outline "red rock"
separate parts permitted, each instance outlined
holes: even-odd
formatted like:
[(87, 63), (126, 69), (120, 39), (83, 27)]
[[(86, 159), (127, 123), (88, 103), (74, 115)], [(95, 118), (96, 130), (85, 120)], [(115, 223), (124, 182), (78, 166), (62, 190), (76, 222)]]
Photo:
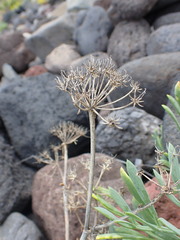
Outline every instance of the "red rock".
[(35, 65), (37, 66), (33, 66), (28, 69), (24, 74), (24, 76), (28, 77), (32, 76), (36, 76), (44, 73), (48, 71), (47, 70), (43, 65)]
[[(157, 212), (158, 216), (164, 218), (178, 228), (180, 228), (180, 208), (171, 201), (166, 195), (162, 196), (158, 202), (156, 202), (154, 206)], [(147, 191), (150, 197), (150, 199), (153, 199), (159, 195), (160, 191), (160, 187), (159, 187), (154, 183), (150, 181), (145, 184), (145, 186)], [(156, 181), (155, 177), (153, 180)]]
[[(38, 171), (35, 176), (33, 185), (32, 190), (32, 195), (33, 211), (37, 219), (39, 225), (43, 228), (46, 233), (47, 237), (51, 240), (64, 240), (64, 223), (62, 195), (62, 181), (58, 169), (53, 166), (47, 165)], [(77, 212), (80, 220), (84, 223), (85, 204), (79, 197), (81, 196), (80, 192), (84, 192), (82, 186), (73, 180), (69, 186), (69, 191), (76, 190), (78, 194), (74, 203), (77, 203), (79, 198), (80, 205), (84, 206), (76, 210), (76, 213), (73, 211), (71, 211), (70, 216), (70, 239), (73, 240), (79, 239), (82, 230), (79, 222), (76, 215)], [(113, 161), (112, 168), (103, 175), (102, 181), (102, 185), (106, 187), (110, 186), (118, 190), (119, 190), (124, 186), (120, 178), (120, 174), (119, 172), (121, 165), (119, 161), (114, 159)], [(88, 171), (81, 163), (82, 160), (86, 162), (89, 160), (90, 154), (83, 154), (77, 157), (69, 159), (69, 169), (73, 169), (76, 168), (77, 176), (78, 174), (77, 180), (81, 182), (84, 186), (87, 186), (88, 178)], [(100, 154), (96, 154), (95, 181), (96, 182), (99, 175), (101, 169), (99, 165), (103, 163), (103, 159), (108, 155)], [(60, 164), (61, 169), (63, 166), (63, 161)], [(73, 193), (69, 193), (69, 197), (71, 197)], [(85, 194), (82, 195), (86, 198)], [(126, 197), (126, 191), (125, 194)]]
[(35, 57), (35, 55), (29, 50), (25, 47), (24, 43), (24, 39), (21, 33), (15, 32), (14, 33), (10, 32), (11, 33), (8, 32), (0, 35), (0, 75), (2, 75), (2, 71), (1, 69), (3, 64), (6, 63), (10, 64), (17, 72), (22, 72), (26, 70), (30, 61), (32, 61)]

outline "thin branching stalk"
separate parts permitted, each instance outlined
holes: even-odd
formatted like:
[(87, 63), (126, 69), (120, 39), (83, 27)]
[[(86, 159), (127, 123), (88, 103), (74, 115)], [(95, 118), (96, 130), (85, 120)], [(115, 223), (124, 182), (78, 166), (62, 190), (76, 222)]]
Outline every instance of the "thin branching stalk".
[(96, 114), (92, 111), (90, 109), (89, 113), (90, 129), (90, 135), (91, 143), (90, 141), (91, 147), (90, 145), (91, 150), (90, 165), (89, 177), (88, 192), (86, 209), (85, 218), (84, 229), (81, 236), (80, 240), (84, 240), (88, 238), (87, 237), (89, 233), (90, 214), (91, 210), (92, 195), (94, 179), (94, 175), (95, 157), (95, 147), (96, 141), (95, 126), (95, 122)]
[(68, 158), (68, 153), (67, 144), (63, 144), (62, 146), (62, 150), (64, 159), (64, 167), (63, 184), (64, 184), (63, 191), (63, 195), (64, 211), (65, 228), (65, 240), (69, 240), (69, 219), (68, 204), (67, 187), (67, 174)]

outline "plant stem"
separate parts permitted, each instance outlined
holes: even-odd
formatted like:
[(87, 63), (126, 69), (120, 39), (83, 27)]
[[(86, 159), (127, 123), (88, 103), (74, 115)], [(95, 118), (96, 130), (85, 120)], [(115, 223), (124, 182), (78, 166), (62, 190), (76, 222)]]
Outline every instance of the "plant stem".
[(64, 165), (64, 169), (63, 182), (64, 185), (63, 192), (64, 211), (65, 227), (65, 240), (69, 240), (69, 221), (68, 204), (67, 187), (67, 171), (68, 153), (67, 146), (65, 143), (63, 146)]
[(90, 163), (89, 180), (87, 198), (87, 203), (86, 207), (85, 220), (84, 227), (80, 240), (86, 240), (89, 233), (90, 214), (91, 210), (91, 208), (92, 196), (94, 175), (95, 157), (95, 144), (96, 140), (95, 127), (95, 122), (96, 114), (91, 110), (89, 110), (89, 114), (90, 130), (90, 146), (91, 152)]

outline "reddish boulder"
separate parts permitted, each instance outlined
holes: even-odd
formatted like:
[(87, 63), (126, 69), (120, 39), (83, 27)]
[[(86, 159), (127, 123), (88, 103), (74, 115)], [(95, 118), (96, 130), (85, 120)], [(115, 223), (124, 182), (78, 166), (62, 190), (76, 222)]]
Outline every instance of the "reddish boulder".
[[(32, 189), (32, 193), (33, 211), (36, 217), (39, 224), (45, 231), (49, 239), (54, 240), (64, 240), (64, 223), (62, 195), (62, 182), (59, 171), (57, 165), (48, 165), (43, 168), (36, 173)], [(84, 220), (85, 207), (86, 203), (81, 199), (86, 198), (86, 191), (83, 189), (87, 187), (88, 177), (88, 171), (81, 162), (88, 163), (91, 154), (85, 154), (69, 159), (69, 160), (69, 165), (68, 169), (71, 170), (68, 175), (71, 175), (71, 181), (69, 178), (68, 182), (69, 206), (71, 208), (70, 215), (70, 239), (73, 240), (79, 239), (82, 230), (81, 225), (77, 218), (78, 214), (79, 219), (83, 224)], [(103, 175), (101, 185), (106, 187), (110, 186), (114, 188), (119, 191), (123, 185), (119, 172), (121, 165), (120, 161), (113, 159), (112, 165), (110, 170)], [(110, 158), (109, 156), (102, 154), (96, 154), (95, 180), (95, 184), (96, 183), (101, 171), (102, 167), (101, 167), (104, 163), (104, 159)], [(63, 162), (60, 162), (59, 166), (63, 169)], [(77, 176), (73, 181), (72, 178), (77, 174)], [(72, 174), (72, 170), (74, 173)], [(126, 192), (125, 195), (126, 198)]]
[(2, 65), (5, 63), (11, 64), (13, 68), (18, 72), (22, 72), (26, 70), (28, 66), (29, 62), (33, 60), (35, 56), (32, 52), (25, 47), (24, 43), (24, 39), (21, 33), (15, 32), (9, 32), (7, 33), (2, 34), (4, 35), (0, 35), (0, 77), (2, 74)]
[[(163, 218), (165, 219), (178, 228), (180, 228), (180, 208), (171, 201), (166, 195), (162, 196), (158, 202), (156, 202), (154, 206), (157, 212), (158, 216)], [(160, 187), (151, 181), (150, 181), (145, 184), (146, 188), (147, 191), (150, 197), (150, 199), (153, 199), (159, 195), (160, 191)], [(153, 180), (156, 181), (155, 177)]]
[(25, 77), (36, 76), (44, 73), (48, 71), (47, 70), (43, 65), (35, 65), (37, 66), (33, 66), (28, 69), (25, 73), (24, 75)]

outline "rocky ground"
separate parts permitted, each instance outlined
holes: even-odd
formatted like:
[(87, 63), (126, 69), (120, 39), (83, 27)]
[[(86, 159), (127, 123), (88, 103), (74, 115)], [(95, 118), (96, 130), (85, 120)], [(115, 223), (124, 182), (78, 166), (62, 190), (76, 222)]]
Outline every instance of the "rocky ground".
[[(50, 166), (44, 167), (36, 161), (34, 156), (37, 155), (56, 141), (49, 133), (50, 129), (62, 121), (71, 121), (88, 128), (88, 115), (81, 111), (77, 116), (77, 110), (73, 105), (69, 96), (65, 93), (57, 89), (55, 79), (62, 70), (68, 71), (70, 66), (77, 67), (89, 60), (91, 55), (101, 59), (111, 56), (119, 71), (125, 70), (134, 80), (139, 82), (141, 87), (146, 89), (146, 94), (143, 99), (143, 108), (129, 108), (111, 113), (121, 117), (122, 130), (109, 128), (97, 120), (97, 163), (108, 155), (124, 160), (128, 159), (134, 162), (138, 159), (142, 160), (143, 164), (152, 166), (155, 162), (154, 143), (151, 136), (153, 132), (159, 125), (163, 124), (163, 138), (175, 145), (179, 144), (180, 136), (172, 122), (162, 109), (161, 104), (167, 104), (166, 94), (171, 92), (175, 83), (180, 79), (180, 5), (179, 0), (87, 0), (74, 0), (60, 1), (56, 0), (44, 5), (27, 2), (17, 10), (5, 12), (1, 18), (8, 23), (8, 28), (0, 33), (0, 174), (0, 239), (17, 240), (38, 240), (42, 239), (57, 240), (64, 240), (64, 223), (61, 205), (58, 204), (61, 198), (62, 190), (59, 186), (60, 181), (58, 174), (54, 173)], [(69, 149), (70, 163), (76, 162), (80, 180), (87, 182), (87, 175), (80, 163), (82, 159), (86, 160), (89, 156), (89, 137), (79, 139), (77, 146), (72, 145)], [(121, 163), (114, 161), (112, 167), (113, 171), (103, 180), (108, 185), (117, 188), (122, 188), (122, 181), (118, 180)], [(80, 231), (80, 224), (72, 213), (71, 239), (76, 240)], [(112, 101), (125, 93), (122, 88), (113, 92), (110, 97)], [(172, 211), (178, 227), (180, 220), (180, 209)], [(81, 211), (80, 216), (82, 220), (85, 212)], [(169, 216), (160, 214), (168, 220)], [(167, 204), (169, 210), (169, 203), (162, 201), (163, 204)]]

